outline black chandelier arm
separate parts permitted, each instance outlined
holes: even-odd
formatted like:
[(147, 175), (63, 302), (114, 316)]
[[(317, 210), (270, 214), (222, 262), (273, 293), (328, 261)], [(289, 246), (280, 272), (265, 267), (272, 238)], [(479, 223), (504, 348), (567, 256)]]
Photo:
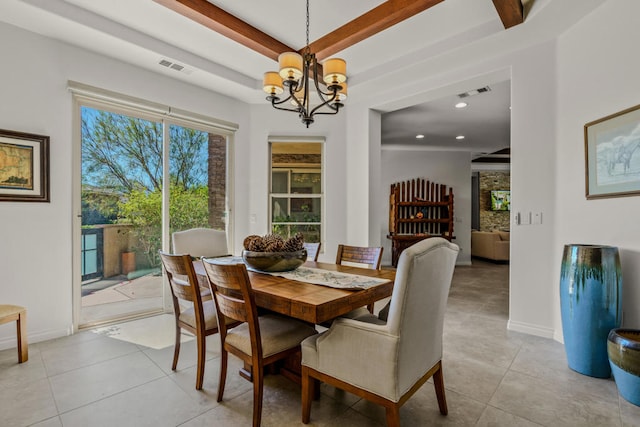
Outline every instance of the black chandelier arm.
[(313, 115), (334, 115), (338, 113), (340, 108), (343, 104), (329, 104), (328, 107), (333, 111), (322, 111), (312, 112)]
[(291, 98), (288, 98), (283, 101), (277, 102), (276, 103), (273, 99), (271, 102), (273, 107), (276, 109), (284, 111), (297, 112), (301, 111), (300, 110), (299, 108), (288, 108), (277, 106), (280, 104), (281, 104), (290, 99)]
[[(309, 115), (311, 116), (315, 114), (334, 114), (338, 112), (340, 106), (336, 103), (332, 104), (332, 102), (336, 100), (337, 96), (337, 90), (330, 99), (324, 99), (321, 95), (320, 97), (324, 102), (318, 105), (310, 111)], [(325, 106), (326, 106), (335, 112), (321, 112), (317, 110)]]

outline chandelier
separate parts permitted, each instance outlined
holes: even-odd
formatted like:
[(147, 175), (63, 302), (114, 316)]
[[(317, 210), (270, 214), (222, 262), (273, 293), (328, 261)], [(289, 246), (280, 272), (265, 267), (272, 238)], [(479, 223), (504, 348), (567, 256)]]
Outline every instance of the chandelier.
[[(314, 114), (337, 114), (340, 108), (344, 106), (343, 101), (347, 98), (346, 69), (346, 62), (339, 58), (329, 58), (322, 63), (322, 82), (318, 82), (320, 67), (314, 53), (311, 53), (309, 45), (309, 0), (306, 1), (306, 45), (302, 56), (296, 52), (285, 52), (278, 56), (279, 72), (272, 71), (264, 73), (263, 90), (268, 94), (266, 98), (275, 109), (296, 112), (307, 128), (314, 122)], [(316, 94), (319, 99), (318, 103), (313, 107), (310, 102), (311, 88), (310, 79), (312, 79)], [(294, 108), (282, 106), (288, 102), (294, 107)], [(326, 85), (326, 90), (320, 87)], [(279, 95), (286, 97), (282, 100)]]

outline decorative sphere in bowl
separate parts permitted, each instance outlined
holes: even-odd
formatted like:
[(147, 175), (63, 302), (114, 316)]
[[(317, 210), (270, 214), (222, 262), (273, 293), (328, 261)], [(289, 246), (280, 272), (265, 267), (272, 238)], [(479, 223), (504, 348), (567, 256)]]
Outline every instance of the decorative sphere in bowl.
[(242, 253), (242, 257), (246, 265), (251, 268), (259, 271), (270, 272), (282, 272), (294, 270), (303, 264), (307, 259), (307, 253), (306, 249), (289, 252), (260, 252), (245, 250)]

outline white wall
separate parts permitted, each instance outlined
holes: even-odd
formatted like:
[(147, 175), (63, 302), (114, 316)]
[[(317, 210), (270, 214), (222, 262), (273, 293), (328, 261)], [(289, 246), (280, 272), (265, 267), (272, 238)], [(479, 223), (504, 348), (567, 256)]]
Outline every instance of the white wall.
[[(0, 301), (27, 306), (29, 320), (28, 333), (30, 341), (34, 342), (70, 333), (72, 324), (72, 129), (72, 95), (67, 89), (68, 79), (191, 111), (239, 124), (235, 139), (236, 158), (244, 159), (249, 156), (248, 145), (249, 109), (246, 104), (146, 71), (4, 24), (0, 22), (0, 55), (3, 59), (0, 69), (0, 128), (50, 136), (51, 203), (0, 202), (0, 269), (2, 276), (0, 283)], [(15, 325), (8, 324), (0, 326), (0, 348), (15, 347)], [(247, 193), (247, 176), (236, 168), (235, 187), (240, 194)], [(241, 198), (236, 198), (236, 211), (246, 211), (247, 202)]]
[(402, 150), (384, 149), (381, 158), (382, 174), (380, 192), (385, 195), (378, 206), (381, 221), (376, 225), (384, 248), (383, 255), (383, 263), (391, 265), (391, 241), (385, 237), (388, 233), (389, 194), (390, 184), (416, 178), (424, 178), (432, 182), (443, 184), (453, 188), (454, 200), (454, 216), (457, 220), (454, 224), (454, 235), (456, 239), (452, 241), (461, 248), (457, 261), (458, 265), (471, 265), (470, 249), (471, 209), (471, 157), (469, 152), (458, 152)]
[[(640, 59), (638, 52), (640, 4), (637, 0), (616, 0), (607, 2), (563, 35), (558, 42), (558, 121), (556, 154), (557, 158), (557, 236), (554, 248), (553, 271), (559, 272), (562, 246), (571, 243), (607, 244), (619, 247), (623, 271), (623, 306), (625, 327), (640, 328), (640, 196), (591, 200), (585, 200), (585, 171), (583, 126), (587, 123), (630, 107), (640, 104)], [(556, 312), (555, 325), (560, 340), (561, 323), (559, 312), (559, 298), (556, 292), (553, 304)]]

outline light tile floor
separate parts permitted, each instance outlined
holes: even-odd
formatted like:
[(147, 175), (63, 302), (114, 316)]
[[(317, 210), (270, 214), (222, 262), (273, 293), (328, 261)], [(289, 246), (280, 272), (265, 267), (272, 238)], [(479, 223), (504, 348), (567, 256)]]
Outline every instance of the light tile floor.
[[(15, 350), (0, 351), (0, 426), (37, 426), (41, 427), (78, 426), (247, 426), (251, 424), (252, 399), (251, 384), (235, 374), (241, 365), (231, 356), (224, 402), (216, 403), (219, 363), (219, 344), (217, 335), (208, 338), (204, 391), (195, 391), (195, 342), (185, 335), (177, 371), (170, 371), (173, 348), (172, 316), (164, 315), (79, 333), (68, 337), (30, 345), (30, 361), (18, 366)], [(507, 331), (508, 295), (508, 266), (473, 261), (475, 266), (456, 268), (445, 323), (443, 363), (449, 415), (444, 417), (439, 414), (432, 383), (425, 384), (400, 410), (403, 427), (441, 425), (474, 426), (640, 426), (640, 408), (619, 397), (614, 381), (586, 377), (567, 369), (563, 346), (555, 341)], [(346, 427), (384, 426), (384, 410), (349, 394), (323, 385), (321, 399), (313, 404), (311, 426)], [(276, 374), (266, 378), (262, 426), (300, 426), (300, 391), (296, 385)]]

